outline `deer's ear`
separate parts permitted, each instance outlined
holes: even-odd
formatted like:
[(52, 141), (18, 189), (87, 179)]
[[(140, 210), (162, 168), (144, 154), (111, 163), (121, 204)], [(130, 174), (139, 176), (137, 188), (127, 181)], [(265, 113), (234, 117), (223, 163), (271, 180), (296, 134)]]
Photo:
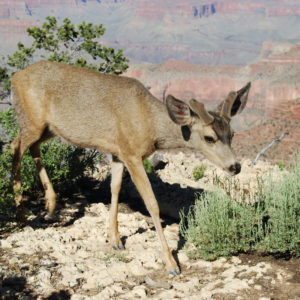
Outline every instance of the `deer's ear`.
[(239, 100), (240, 103), (236, 109), (236, 113), (234, 114), (240, 114), (243, 110), (245, 107), (248, 100), (248, 94), (251, 86), (251, 82), (248, 82), (246, 86), (245, 86), (237, 92)]
[(226, 99), (220, 104), (217, 110), (221, 113), (221, 115), (229, 119), (234, 116), (241, 113), (245, 107), (248, 99), (248, 95), (251, 85), (250, 81), (246, 86), (236, 92), (230, 92)]
[(191, 123), (192, 119), (191, 115), (191, 111), (187, 103), (177, 99), (171, 95), (168, 95), (166, 99), (166, 104), (169, 115), (172, 120), (177, 124), (184, 126), (184, 125), (188, 125)]

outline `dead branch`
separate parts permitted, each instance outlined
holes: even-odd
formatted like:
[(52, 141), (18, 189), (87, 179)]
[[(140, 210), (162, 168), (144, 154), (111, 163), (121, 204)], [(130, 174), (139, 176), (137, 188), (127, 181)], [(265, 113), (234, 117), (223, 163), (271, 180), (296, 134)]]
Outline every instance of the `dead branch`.
[(272, 140), (272, 142), (258, 153), (255, 158), (252, 162), (253, 165), (255, 165), (259, 157), (263, 154), (276, 143), (281, 141), (286, 137), (284, 136), (289, 135), (292, 133), (290, 132), (284, 132), (281, 136), (276, 138)]

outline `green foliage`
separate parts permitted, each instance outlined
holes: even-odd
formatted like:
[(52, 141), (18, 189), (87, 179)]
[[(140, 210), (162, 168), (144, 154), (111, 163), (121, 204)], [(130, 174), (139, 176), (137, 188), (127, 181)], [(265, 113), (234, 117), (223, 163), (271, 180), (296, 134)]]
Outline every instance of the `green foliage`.
[(280, 182), (273, 182), (265, 183), (258, 194), (255, 205), (248, 205), (237, 202), (231, 199), (229, 195), (218, 190), (214, 192), (201, 195), (196, 199), (195, 205), (185, 217), (181, 212), (181, 221), (180, 226), (181, 232), (186, 240), (186, 249), (193, 249), (188, 251), (189, 255), (194, 258), (201, 257), (205, 259), (212, 260), (222, 256), (227, 256), (251, 250), (256, 250), (265, 253), (279, 253), (300, 256), (300, 158), (290, 173), (284, 176)]
[[(43, 53), (40, 57), (53, 61), (63, 62), (80, 66), (106, 73), (116, 74), (120, 74), (128, 68), (127, 64), (128, 60), (124, 57), (121, 48), (116, 51), (112, 48), (101, 45), (98, 40), (103, 34), (104, 36), (105, 29), (102, 24), (98, 25), (83, 22), (75, 27), (68, 18), (63, 19), (63, 24), (59, 26), (55, 17), (47, 17), (46, 20), (41, 27), (34, 27), (27, 30), (29, 36), (31, 36), (34, 40), (31, 49), (41, 49), (50, 54), (47, 58)], [(94, 63), (88, 63), (88, 60), (92, 60)]]
[(8, 96), (10, 88), (10, 77), (9, 77), (7, 68), (2, 68), (0, 65), (0, 100), (1, 100)]
[(153, 167), (149, 159), (147, 158), (146, 157), (143, 161), (143, 163), (145, 170), (148, 174), (152, 174), (153, 172)]
[(13, 193), (11, 176), (12, 162), (12, 158), (10, 150), (6, 150), (6, 151), (2, 148), (6, 143), (11, 141), (16, 134), (18, 129), (14, 120), (14, 110), (9, 109), (0, 113), (0, 123), (8, 136), (8, 140), (4, 141), (0, 141), (0, 147), (1, 145), (0, 152), (0, 213), (8, 214), (9, 216), (11, 208), (14, 203), (14, 197)]
[(11, 208), (14, 204), (14, 196), (12, 186), (11, 174), (12, 164), (12, 157), (10, 151), (6, 151), (6, 152), (0, 154), (0, 214), (4, 214), (9, 215), (11, 212)]
[(145, 171), (149, 174), (152, 174), (153, 172), (153, 167), (149, 159), (147, 158), (143, 160), (143, 163)]
[(32, 59), (33, 55), (35, 51), (33, 47), (27, 48), (20, 42), (17, 45), (18, 51), (17, 51), (12, 55), (10, 56), (9, 54), (7, 57), (8, 59), (7, 64), (11, 67), (15, 68), (17, 70), (21, 70), (27, 67), (30, 63)]
[(275, 253), (289, 253), (296, 256), (300, 256), (300, 156), (291, 169), (289, 173), (285, 174), (282, 180), (278, 182), (271, 182), (268, 187), (265, 193), (260, 195), (259, 204), (263, 212), (263, 217), (260, 225), (263, 227), (263, 239), (261, 239), (256, 248), (261, 251)]
[[(192, 243), (197, 249), (189, 254), (193, 257), (201, 257), (209, 260), (213, 260), (220, 256), (227, 256), (242, 251), (246, 251), (250, 249), (252, 238), (248, 231), (253, 225), (254, 216), (253, 207), (248, 211), (247, 207), (231, 200), (229, 196), (220, 192), (208, 193), (204, 195), (199, 195), (194, 207), (189, 213), (186, 220), (182, 214), (182, 218), (181, 227), (181, 231), (188, 243)], [(187, 225), (184, 224), (187, 220)]]
[(61, 25), (59, 25), (56, 18), (48, 16), (43, 24), (39, 27), (28, 28), (27, 33), (33, 40), (31, 45), (27, 48), (21, 41), (17, 45), (17, 51), (3, 59), (3, 64), (8, 67), (0, 67), (0, 95), (6, 96), (10, 90), (10, 78), (16, 71), (24, 69), (35, 61), (46, 60), (55, 61), (83, 67), (95, 70), (100, 72), (114, 74), (122, 74), (128, 67), (128, 59), (124, 57), (122, 49), (116, 50), (110, 47), (99, 44), (99, 38), (104, 35), (105, 29), (102, 24), (96, 25), (89, 23), (82, 22), (76, 26), (67, 18), (64, 19)]
[(19, 129), (19, 127), (16, 121), (16, 117), (14, 109), (10, 108), (0, 112), (0, 124), (4, 130), (9, 140), (8, 141), (8, 142), (12, 142), (14, 140), (18, 133)]
[(193, 170), (193, 176), (195, 180), (196, 181), (197, 181), (204, 177), (205, 173), (207, 167), (204, 165), (199, 165), (201, 166), (196, 166)]

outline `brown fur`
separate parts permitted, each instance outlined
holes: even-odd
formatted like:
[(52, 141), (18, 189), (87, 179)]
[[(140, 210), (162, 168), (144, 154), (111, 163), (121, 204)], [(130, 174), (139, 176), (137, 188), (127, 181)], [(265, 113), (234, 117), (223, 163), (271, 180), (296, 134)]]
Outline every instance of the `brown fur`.
[[(122, 248), (117, 225), (118, 198), (125, 164), (152, 217), (162, 245), (162, 254), (168, 271), (176, 273), (177, 265), (170, 251), (163, 233), (159, 217), (159, 208), (143, 166), (142, 159), (154, 152), (158, 148), (166, 149), (184, 147), (201, 151), (214, 162), (231, 173), (237, 173), (235, 166), (237, 163), (230, 147), (231, 133), (228, 117), (225, 124), (222, 115), (218, 112), (209, 114), (205, 109), (203, 104), (199, 105), (194, 102), (191, 106), (171, 96), (167, 98), (168, 108), (150, 94), (148, 90), (138, 81), (130, 78), (103, 74), (82, 68), (51, 62), (41, 61), (15, 74), (12, 79), (12, 92), (14, 104), (20, 125), (20, 133), (11, 146), (13, 154), (14, 190), (19, 190), (21, 186), (20, 166), (23, 154), (28, 148), (37, 166), (40, 178), (45, 190), (46, 207), (50, 213), (55, 210), (56, 196), (40, 157), (39, 147), (42, 142), (56, 135), (75, 145), (82, 147), (95, 148), (102, 152), (112, 153), (115, 158), (112, 164), (112, 179), (111, 183), (112, 197), (109, 231), (110, 241), (114, 248)], [(22, 195), (17, 193), (16, 202), (18, 207), (22, 207)], [(207, 136), (214, 138), (214, 143), (207, 143)], [(232, 108), (232, 102), (225, 107)], [(230, 112), (226, 111), (227, 118)]]

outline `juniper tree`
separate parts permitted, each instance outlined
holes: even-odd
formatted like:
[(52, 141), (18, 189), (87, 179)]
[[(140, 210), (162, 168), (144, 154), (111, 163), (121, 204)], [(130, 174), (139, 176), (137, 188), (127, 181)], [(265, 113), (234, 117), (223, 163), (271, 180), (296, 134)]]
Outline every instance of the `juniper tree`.
[(13, 73), (26, 67), (34, 62), (41, 60), (47, 60), (60, 62), (92, 69), (100, 72), (114, 74), (122, 74), (128, 67), (128, 60), (123, 54), (121, 49), (116, 50), (110, 47), (106, 47), (99, 42), (100, 37), (104, 35), (105, 29), (102, 24), (96, 25), (89, 23), (82, 22), (81, 24), (75, 25), (66, 17), (60, 26), (56, 18), (48, 16), (43, 24), (39, 27), (28, 28), (27, 33), (31, 40), (31, 45), (27, 46), (20, 42), (17, 45), (17, 51), (12, 54), (2, 58), (2, 67), (0, 67), (0, 99), (6, 97), (10, 91), (10, 78)]

